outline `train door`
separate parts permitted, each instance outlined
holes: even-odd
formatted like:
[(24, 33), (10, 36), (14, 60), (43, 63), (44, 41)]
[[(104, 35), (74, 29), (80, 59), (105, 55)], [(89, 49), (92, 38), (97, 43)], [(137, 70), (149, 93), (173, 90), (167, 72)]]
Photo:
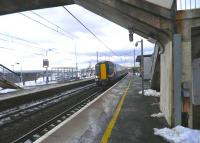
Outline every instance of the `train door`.
[(104, 63), (102, 64), (100, 64), (100, 76), (101, 80), (106, 80), (107, 78), (107, 71), (106, 64)]

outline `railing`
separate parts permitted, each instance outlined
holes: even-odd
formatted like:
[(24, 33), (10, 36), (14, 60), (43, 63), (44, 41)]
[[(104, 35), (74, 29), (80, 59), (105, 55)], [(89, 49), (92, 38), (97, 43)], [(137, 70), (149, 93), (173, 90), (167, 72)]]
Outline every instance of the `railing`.
[(200, 7), (200, 0), (177, 0), (177, 10), (186, 10), (199, 9)]
[(72, 79), (76, 77), (76, 68), (72, 67), (53, 67), (51, 70), (51, 80), (54, 81), (67, 81)]
[(13, 83), (19, 83), (20, 81), (20, 75), (19, 75), (13, 71), (9, 69), (1, 64), (0, 65), (0, 78), (1, 80), (5, 80)]

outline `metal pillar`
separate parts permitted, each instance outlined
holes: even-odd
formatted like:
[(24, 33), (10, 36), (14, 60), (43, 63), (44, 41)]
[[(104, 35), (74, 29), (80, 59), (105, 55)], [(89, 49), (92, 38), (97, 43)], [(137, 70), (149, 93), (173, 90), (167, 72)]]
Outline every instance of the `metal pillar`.
[(76, 81), (78, 78), (78, 69), (77, 56), (76, 44), (76, 40), (75, 42), (75, 46), (74, 44), (75, 50), (75, 55), (76, 67), (76, 74), (75, 72), (76, 76)]
[(135, 67), (135, 46), (134, 48), (134, 69)]
[(181, 119), (182, 109), (182, 105), (181, 88), (181, 56), (181, 35), (179, 34), (174, 34), (173, 39), (173, 96), (174, 94), (173, 102), (173, 106), (174, 112), (173, 110), (174, 116), (174, 122), (173, 124), (174, 126), (179, 125), (182, 123)]
[(46, 83), (47, 85), (49, 81), (48, 76), (48, 67), (46, 67)]
[(142, 83), (142, 94), (144, 97), (144, 62), (143, 49), (143, 39), (140, 40), (142, 41), (137, 41), (135, 45), (137, 47), (139, 42), (140, 44), (141, 42), (141, 69)]
[(97, 56), (97, 64), (98, 62), (98, 51), (96, 52)]
[(142, 71), (141, 70), (142, 78), (142, 95), (144, 95), (144, 62), (143, 49), (143, 40), (141, 40), (141, 57)]

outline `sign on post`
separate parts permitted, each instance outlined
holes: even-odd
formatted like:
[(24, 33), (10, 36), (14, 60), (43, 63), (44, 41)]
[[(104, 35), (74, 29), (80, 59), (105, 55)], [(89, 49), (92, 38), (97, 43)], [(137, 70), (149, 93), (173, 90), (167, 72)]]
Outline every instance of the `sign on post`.
[(49, 60), (47, 59), (43, 59), (43, 66), (44, 68), (48, 68), (49, 66)]

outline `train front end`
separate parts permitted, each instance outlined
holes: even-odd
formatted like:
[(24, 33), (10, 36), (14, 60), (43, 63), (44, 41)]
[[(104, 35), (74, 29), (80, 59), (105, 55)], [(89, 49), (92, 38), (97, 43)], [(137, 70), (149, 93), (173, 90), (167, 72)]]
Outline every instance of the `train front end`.
[(107, 69), (107, 65), (104, 61), (103, 63), (97, 63), (95, 67), (95, 72), (96, 74), (95, 81), (98, 86), (102, 86), (106, 85), (108, 80)]

